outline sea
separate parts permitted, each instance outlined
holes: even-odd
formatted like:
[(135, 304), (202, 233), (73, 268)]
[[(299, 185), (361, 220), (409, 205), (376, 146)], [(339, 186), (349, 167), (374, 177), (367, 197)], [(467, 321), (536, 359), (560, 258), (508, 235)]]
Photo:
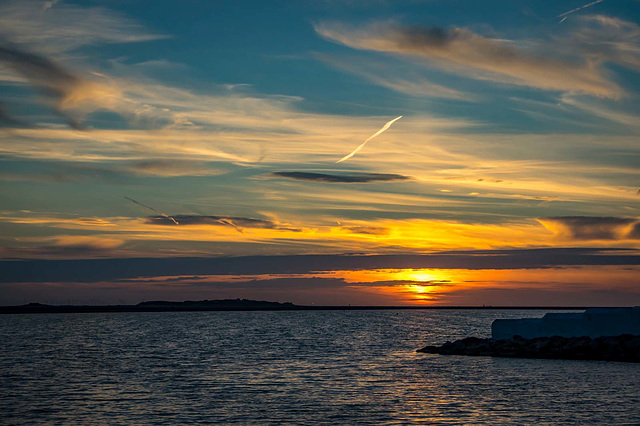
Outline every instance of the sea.
[(640, 364), (614, 362), (518, 359), (432, 355), (415, 353), (421, 347), (470, 336), (489, 337), (491, 321), (498, 318), (539, 317), (550, 311), (485, 309), (479, 310), (411, 310), (105, 313), (0, 315), (0, 423), (13, 425), (32, 424), (185, 424), (189, 423), (248, 424), (582, 424), (640, 424)]

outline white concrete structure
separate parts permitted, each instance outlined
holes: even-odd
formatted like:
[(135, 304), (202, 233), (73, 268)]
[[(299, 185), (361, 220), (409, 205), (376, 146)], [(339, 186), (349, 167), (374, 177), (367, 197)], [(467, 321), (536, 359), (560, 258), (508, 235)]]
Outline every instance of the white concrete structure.
[(591, 308), (581, 313), (548, 313), (541, 318), (523, 319), (497, 319), (492, 324), (492, 336), (493, 340), (504, 339), (510, 339), (516, 335), (529, 339), (539, 337), (559, 336), (564, 337), (576, 337), (587, 336), (593, 338), (604, 336), (616, 336), (624, 334), (640, 335), (640, 306), (625, 308)]

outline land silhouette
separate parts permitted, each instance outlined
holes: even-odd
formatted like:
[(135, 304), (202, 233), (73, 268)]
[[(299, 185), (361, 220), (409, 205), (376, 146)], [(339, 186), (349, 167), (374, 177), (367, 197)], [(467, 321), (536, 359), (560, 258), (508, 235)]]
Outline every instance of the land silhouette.
[(331, 305), (299, 305), (288, 302), (282, 302), (259, 301), (247, 299), (223, 299), (215, 300), (185, 301), (181, 302), (171, 301), (146, 301), (133, 305), (122, 304), (118, 305), (57, 305), (37, 303), (31, 303), (13, 306), (0, 306), (0, 314), (41, 313), (82, 313), (105, 312), (172, 312), (195, 311), (268, 311), (291, 310), (394, 310), (445, 309), (503, 309), (536, 310), (544, 309), (549, 310), (583, 310), (587, 308), (579, 306), (458, 306), (432, 305)]

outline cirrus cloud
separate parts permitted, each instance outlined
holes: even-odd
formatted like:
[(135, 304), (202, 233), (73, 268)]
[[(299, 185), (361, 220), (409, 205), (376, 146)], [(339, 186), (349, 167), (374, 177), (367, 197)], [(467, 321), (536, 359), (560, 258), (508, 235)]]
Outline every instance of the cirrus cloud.
[(544, 218), (537, 220), (543, 225), (557, 234), (575, 240), (619, 240), (640, 239), (640, 219), (625, 217), (604, 217), (582, 216), (568, 216), (566, 217), (552, 217)]
[(600, 53), (598, 58), (588, 53), (594, 42), (594, 32), (611, 34), (611, 25), (602, 20), (602, 24), (584, 36), (579, 50), (569, 53), (569, 42), (572, 36), (562, 41), (568, 49), (560, 54), (555, 53), (558, 49), (558, 41), (554, 40), (553, 46), (548, 42), (519, 43), (515, 41), (484, 37), (465, 28), (457, 27), (446, 28), (390, 23), (376, 23), (358, 28), (339, 23), (322, 23), (315, 26), (317, 33), (329, 40), (357, 49), (377, 51), (420, 58), (435, 67), (473, 78), (531, 87), (547, 90), (587, 94), (605, 98), (617, 98), (623, 95), (622, 89), (609, 78), (602, 64), (607, 61), (619, 62), (617, 55)]

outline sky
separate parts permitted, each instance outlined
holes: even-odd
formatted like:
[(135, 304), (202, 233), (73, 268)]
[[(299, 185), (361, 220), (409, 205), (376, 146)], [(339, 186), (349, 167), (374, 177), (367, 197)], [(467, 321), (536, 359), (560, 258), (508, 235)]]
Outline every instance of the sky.
[(26, 0), (0, 2), (0, 270), (0, 306), (25, 303), (86, 304), (136, 303), (146, 300), (186, 300), (240, 298), (323, 305), (472, 305), (617, 306), (640, 305), (640, 0), (536, 1), (345, 0), (186, 2)]

